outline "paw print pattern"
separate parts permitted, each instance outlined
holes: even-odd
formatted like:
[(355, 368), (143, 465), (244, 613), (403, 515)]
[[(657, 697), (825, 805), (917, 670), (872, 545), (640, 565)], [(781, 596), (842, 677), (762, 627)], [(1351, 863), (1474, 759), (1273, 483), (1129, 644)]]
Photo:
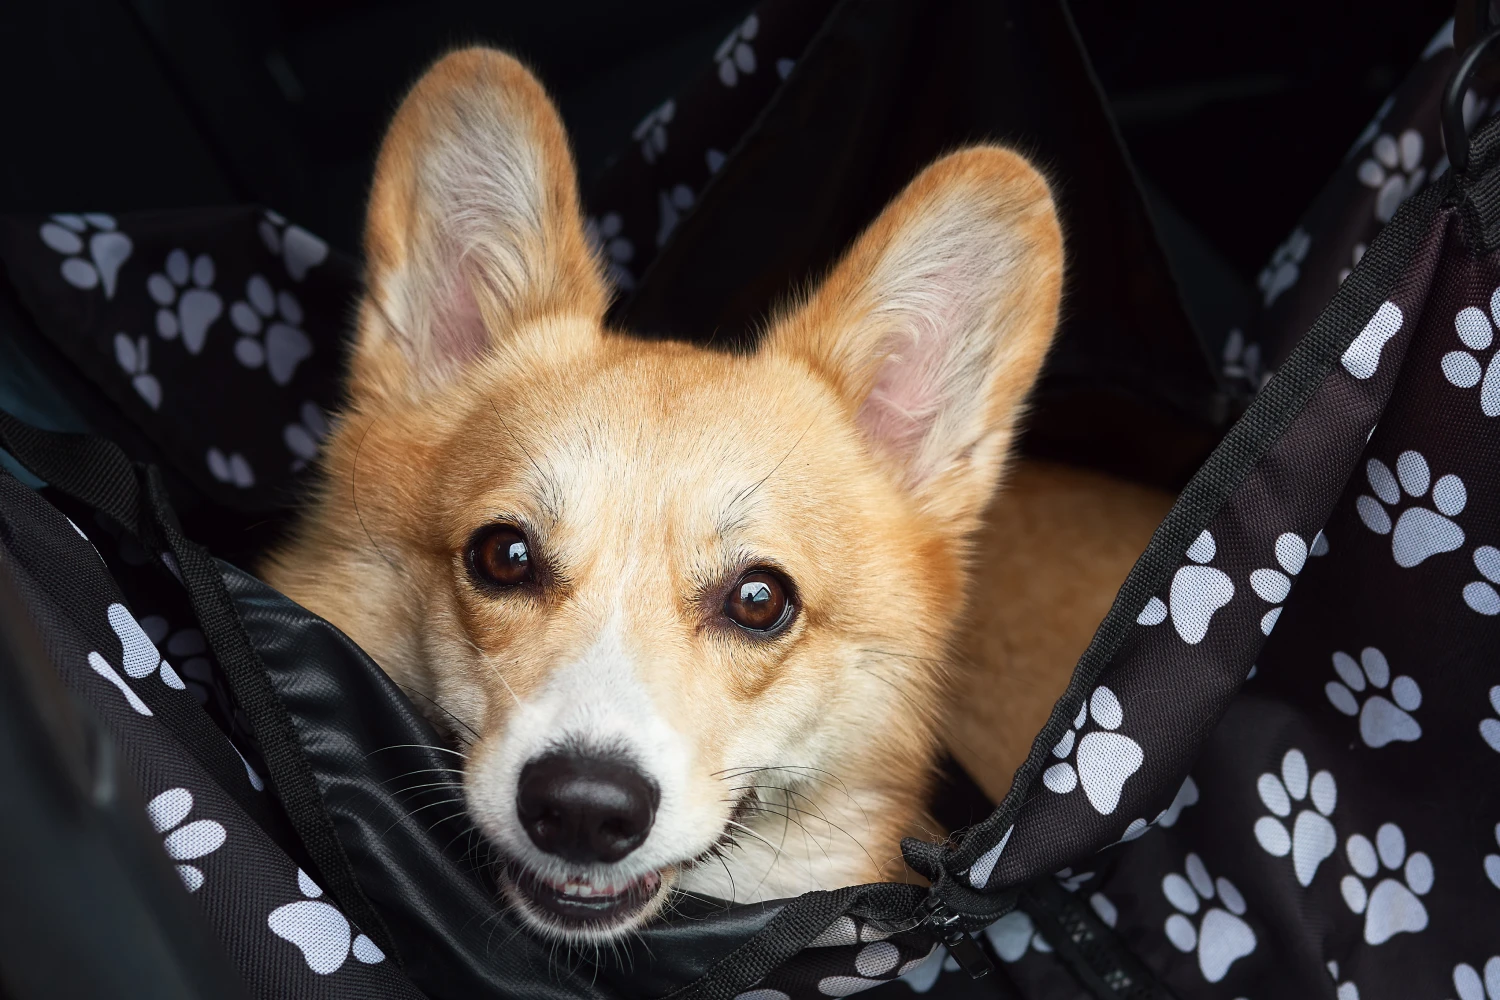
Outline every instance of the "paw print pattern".
[(226, 831), (222, 824), (212, 819), (201, 819), (184, 824), (194, 805), (194, 798), (188, 789), (176, 786), (152, 798), (146, 806), (149, 819), (158, 834), (164, 834), (164, 845), (168, 854), (176, 863), (176, 870), (190, 893), (198, 891), (204, 883), (205, 875), (200, 867), (186, 862), (200, 859), (220, 849), (226, 841)]
[[(134, 679), (142, 679), (157, 672), (163, 683), (175, 690), (185, 690), (185, 684), (173, 668), (162, 658), (153, 642), (123, 604), (116, 602), (108, 606), (107, 613), (109, 623), (122, 645), (122, 663), (125, 674)], [(117, 688), (133, 710), (144, 716), (150, 716), (154, 713), (121, 676), (114, 666), (100, 653), (93, 651), (88, 654), (88, 662), (94, 671)]]
[(607, 212), (601, 217), (587, 219), (586, 235), (599, 254), (605, 266), (609, 280), (620, 290), (629, 291), (635, 289), (635, 278), (627, 266), (634, 256), (634, 244), (622, 235), (623, 225), (622, 217), (616, 212)]
[[(1374, 845), (1363, 834), (1353, 834), (1346, 842), (1346, 858), (1354, 874), (1344, 876), (1339, 886), (1346, 905), (1353, 913), (1365, 915), (1364, 940), (1371, 945), (1381, 945), (1399, 933), (1415, 933), (1426, 929), (1429, 916), (1420, 898), (1430, 891), (1434, 882), (1434, 870), (1430, 858), (1423, 852), (1408, 853), (1404, 833), (1395, 823), (1385, 823), (1378, 829)], [(1382, 867), (1392, 874), (1381, 879), (1371, 892), (1365, 884), (1376, 877)]]
[(636, 126), (632, 133), (633, 138), (640, 143), (642, 155), (648, 164), (654, 164), (660, 155), (666, 151), (668, 144), (668, 134), (667, 127), (675, 116), (675, 100), (669, 99), (645, 116)]
[(1500, 416), (1500, 349), (1485, 357), (1495, 343), (1495, 328), (1490, 319), (1495, 316), (1495, 324), (1500, 324), (1500, 287), (1492, 293), (1489, 315), (1477, 307), (1470, 306), (1458, 311), (1454, 323), (1456, 332), (1465, 349), (1449, 351), (1441, 359), (1441, 368), (1447, 381), (1456, 387), (1467, 390), (1478, 386), (1480, 411), (1487, 417)]
[[(1479, 722), (1479, 732), (1486, 743), (1496, 752), (1500, 752), (1500, 718), (1496, 718), (1487, 716)], [(1500, 716), (1500, 685), (1490, 687), (1488, 694), (1490, 707), (1496, 716)]]
[(1336, 985), (1335, 1000), (1361, 1000), (1357, 985), (1351, 981), (1339, 982), (1339, 962), (1331, 961), (1325, 966)]
[[(1321, 863), (1333, 854), (1337, 847), (1337, 835), (1329, 818), (1336, 805), (1337, 793), (1335, 780), (1329, 771), (1321, 770), (1309, 779), (1308, 764), (1302, 751), (1293, 748), (1284, 755), (1279, 774), (1262, 773), (1256, 783), (1261, 801), (1273, 815), (1260, 817), (1254, 825), (1255, 838), (1266, 852), (1277, 857), (1291, 855), (1295, 877), (1304, 888), (1311, 884)], [(1285, 822), (1292, 814), (1294, 804), (1300, 807), (1289, 831)]]
[(1262, 293), (1264, 306), (1269, 308), (1280, 295), (1295, 285), (1300, 275), (1300, 266), (1307, 256), (1311, 242), (1311, 235), (1301, 227), (1296, 227), (1282, 244), (1277, 247), (1267, 265), (1259, 274), (1257, 283)]
[(1401, 329), (1404, 322), (1404, 314), (1398, 305), (1388, 301), (1383, 303), (1341, 356), (1341, 364), (1352, 377), (1366, 381), (1376, 373), (1384, 347)]
[(686, 184), (677, 184), (669, 190), (660, 191), (658, 195), (659, 225), (656, 239), (658, 248), (664, 246), (671, 234), (680, 222), (683, 216), (696, 203), (693, 191)]
[(159, 409), (162, 398), (162, 390), (159, 380), (149, 372), (149, 341), (144, 336), (133, 339), (126, 333), (120, 332), (115, 335), (114, 346), (117, 363), (130, 378), (132, 387), (153, 410)]
[(1262, 568), (1252, 572), (1250, 578), (1251, 587), (1263, 601), (1275, 605), (1263, 615), (1260, 624), (1262, 634), (1269, 635), (1281, 613), (1283, 604), (1290, 591), (1294, 577), (1300, 573), (1308, 556), (1326, 554), (1329, 545), (1320, 531), (1310, 547), (1295, 533), (1285, 532), (1275, 540), (1273, 552), (1280, 569)]
[(1192, 776), (1187, 776), (1171, 803), (1149, 823), (1143, 818), (1132, 820), (1117, 843), (1123, 843), (1139, 838), (1152, 826), (1159, 826), (1169, 828), (1175, 825), (1184, 809), (1198, 803), (1201, 794)]
[(1417, 191), (1426, 180), (1426, 169), (1422, 165), (1425, 141), (1419, 132), (1408, 128), (1397, 137), (1385, 133), (1377, 136), (1372, 144), (1370, 156), (1361, 163), (1357, 171), (1358, 178), (1364, 185), (1376, 190), (1375, 217), (1382, 223), (1389, 222), (1404, 201)]
[(164, 642), (168, 652), (179, 661), (178, 672), (189, 690), (201, 705), (208, 701), (208, 690), (213, 681), (211, 662), (206, 656), (208, 648), (206, 639), (201, 631), (195, 628), (181, 629), (173, 633), (167, 620), (159, 615), (149, 615), (139, 620), (141, 629), (158, 649)]
[[(1081, 784), (1092, 807), (1103, 816), (1112, 813), (1118, 805), (1124, 782), (1140, 768), (1144, 758), (1142, 748), (1135, 740), (1114, 731), (1123, 723), (1124, 713), (1118, 698), (1110, 688), (1100, 684), (1079, 712), (1072, 727), (1054, 747), (1052, 753), (1063, 761), (1048, 768), (1043, 775), (1043, 784), (1057, 794), (1068, 794)], [(1091, 717), (1097, 727), (1079, 737), (1078, 732)]]
[(1460, 963), (1455, 966), (1452, 975), (1453, 984), (1458, 1000), (1500, 1000), (1500, 955), (1492, 956), (1485, 962), (1482, 973), (1467, 963)]
[(726, 87), (735, 87), (741, 74), (749, 75), (755, 73), (757, 66), (756, 55), (750, 43), (757, 37), (759, 28), (758, 16), (752, 12), (719, 46), (714, 57), (717, 64), (719, 78)]
[(118, 230), (117, 222), (112, 216), (101, 213), (69, 214), (55, 214), (40, 227), (40, 239), (51, 249), (66, 256), (60, 266), (62, 278), (76, 289), (87, 290), (102, 286), (106, 299), (112, 299), (120, 269), (130, 256), (134, 245), (129, 236)]
[(1228, 575), (1219, 569), (1206, 565), (1216, 556), (1216, 544), (1210, 532), (1205, 529), (1187, 550), (1186, 554), (1190, 562), (1177, 569), (1171, 582), (1167, 603), (1156, 597), (1151, 598), (1136, 620), (1140, 625), (1155, 626), (1170, 617), (1179, 636), (1189, 644), (1197, 644), (1205, 637), (1214, 614), (1232, 599), (1235, 589)]
[(1233, 328), (1226, 338), (1222, 353), (1222, 371), (1226, 377), (1242, 380), (1257, 388), (1262, 384), (1261, 348), (1258, 343), (1248, 341), (1240, 328)]
[(1032, 920), (1027, 914), (1019, 910), (1013, 911), (985, 928), (985, 935), (996, 954), (1002, 961), (1008, 964), (1018, 961), (1030, 950), (1046, 953), (1054, 950), (1036, 930)]
[(1500, 550), (1493, 546), (1478, 546), (1472, 555), (1473, 564), (1483, 579), (1466, 584), (1462, 592), (1463, 599), (1469, 608), (1480, 614), (1488, 616), (1500, 615), (1500, 593), (1495, 589), (1500, 583)]
[(287, 272), (293, 281), (301, 282), (310, 270), (324, 262), (328, 255), (329, 248), (327, 243), (312, 233), (294, 224), (288, 224), (286, 219), (278, 213), (267, 210), (258, 227), (259, 233), (269, 252), (280, 257)]
[(162, 272), (153, 273), (147, 280), (147, 291), (159, 307), (156, 316), (157, 333), (166, 341), (180, 337), (189, 354), (198, 355), (203, 348), (208, 330), (223, 312), (223, 300), (212, 289), (215, 277), (215, 268), (211, 257), (204, 253), (190, 260), (185, 250), (177, 249), (168, 253)]
[[(1411, 714), (1420, 707), (1422, 700), (1421, 688), (1411, 676), (1401, 675), (1391, 680), (1389, 662), (1379, 649), (1368, 647), (1361, 651), (1359, 664), (1348, 653), (1336, 652), (1332, 658), (1334, 669), (1340, 679), (1325, 684), (1325, 694), (1335, 709), (1348, 716), (1358, 716), (1361, 739), (1371, 748), (1380, 748), (1394, 742), (1412, 742), (1420, 738), (1423, 729)], [(1368, 687), (1371, 693), (1361, 701), (1356, 695), (1363, 694)], [(1384, 696), (1388, 687), (1390, 698)]]
[(211, 473), (216, 480), (243, 489), (251, 488), (255, 482), (255, 475), (247, 459), (240, 452), (226, 453), (216, 446), (209, 448), (206, 456), (207, 464)]
[(367, 964), (377, 964), (385, 959), (384, 952), (365, 934), (354, 935), (349, 922), (337, 908), (319, 900), (324, 891), (300, 867), (297, 871), (298, 886), (305, 899), (278, 907), (270, 913), (267, 920), (270, 931), (297, 946), (310, 969), (320, 975), (328, 975), (342, 968), (351, 952), (358, 961)]
[[(1255, 932), (1243, 918), (1247, 908), (1243, 896), (1229, 880), (1223, 877), (1212, 879), (1200, 857), (1195, 852), (1186, 856), (1185, 868), (1186, 876), (1173, 871), (1165, 876), (1162, 883), (1163, 894), (1176, 911), (1167, 918), (1164, 929), (1169, 941), (1180, 951), (1191, 954), (1196, 950), (1200, 970), (1206, 981), (1216, 983), (1224, 979), (1233, 963), (1254, 952), (1257, 942)], [(1196, 924), (1192, 918), (1204, 909), (1202, 917)], [(1211, 905), (1216, 899), (1220, 905)]]
[(299, 422), (286, 425), (283, 432), (284, 443), (295, 457), (291, 466), (292, 471), (299, 471), (316, 458), (322, 442), (329, 432), (329, 426), (321, 409), (312, 401), (305, 401), (299, 409)]
[[(1398, 566), (1410, 569), (1432, 556), (1456, 550), (1464, 544), (1465, 533), (1452, 519), (1462, 513), (1467, 504), (1467, 490), (1462, 480), (1451, 472), (1432, 483), (1428, 461), (1418, 452), (1409, 449), (1398, 456), (1395, 475), (1380, 459), (1370, 458), (1366, 464), (1367, 480), (1375, 497), (1364, 493), (1356, 499), (1356, 511), (1367, 528), (1378, 534), (1391, 536), (1393, 557)], [(1394, 507), (1402, 502), (1403, 494), (1414, 502), (1428, 496), (1431, 484), (1430, 502), (1435, 509), (1413, 505), (1401, 512), (1393, 527), (1386, 505)]]
[(235, 356), (245, 367), (254, 368), (265, 366), (273, 382), (279, 386), (288, 385), (300, 363), (312, 353), (312, 342), (301, 328), (303, 313), (300, 303), (289, 291), (275, 292), (263, 276), (256, 274), (248, 278), (245, 299), (237, 301), (230, 307), (230, 320), (241, 335), (235, 346)]

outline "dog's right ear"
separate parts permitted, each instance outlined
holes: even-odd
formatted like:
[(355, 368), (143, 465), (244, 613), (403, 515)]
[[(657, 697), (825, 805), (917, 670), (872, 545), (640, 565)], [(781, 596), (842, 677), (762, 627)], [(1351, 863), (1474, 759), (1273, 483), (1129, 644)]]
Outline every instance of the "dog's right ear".
[(540, 83), (516, 59), (495, 50), (473, 48), (451, 53), (429, 69), (403, 101), (383, 142), (376, 169), (365, 232), (367, 285), (353, 367), (352, 393), (356, 400), (371, 394), (412, 397), (448, 382), (467, 365), (502, 346), (522, 327), (556, 317), (577, 317), (597, 327), (609, 299), (582, 221), (574, 166), (562, 122)]

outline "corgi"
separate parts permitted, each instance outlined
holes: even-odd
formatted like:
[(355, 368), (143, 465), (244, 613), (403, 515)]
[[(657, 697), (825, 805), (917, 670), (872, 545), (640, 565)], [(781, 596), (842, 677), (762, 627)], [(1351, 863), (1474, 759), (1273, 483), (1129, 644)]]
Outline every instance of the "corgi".
[(932, 833), (924, 818), (978, 534), (1057, 324), (1063, 272), (1062, 235), (1046, 180), (1017, 153), (984, 144), (948, 154), (912, 179), (818, 286), (777, 313), (755, 351), (734, 353), (626, 336), (604, 326), (610, 291), (585, 227), (563, 123), (539, 82), (513, 57), (480, 47), (448, 54), (424, 75), (401, 104), (380, 149), (365, 231), (366, 291), (358, 308), (346, 398), (321, 455), (321, 485), (291, 538), (261, 568), (267, 582), (344, 630), (463, 743), (462, 789), (468, 816), (494, 847), (503, 897), (537, 931), (577, 942), (610, 940), (651, 919), (675, 889), (742, 903), (903, 876), (901, 836)]

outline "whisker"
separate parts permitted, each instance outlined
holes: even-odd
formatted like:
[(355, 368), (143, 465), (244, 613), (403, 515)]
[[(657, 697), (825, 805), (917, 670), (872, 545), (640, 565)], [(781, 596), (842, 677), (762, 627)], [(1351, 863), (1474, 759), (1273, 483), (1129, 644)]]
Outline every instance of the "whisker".
[(395, 749), (410, 748), (426, 749), (451, 754), (466, 759), (468, 755), (459, 751), (443, 747), (421, 744), (397, 744), (380, 748), (365, 755), (367, 759), (377, 753)]

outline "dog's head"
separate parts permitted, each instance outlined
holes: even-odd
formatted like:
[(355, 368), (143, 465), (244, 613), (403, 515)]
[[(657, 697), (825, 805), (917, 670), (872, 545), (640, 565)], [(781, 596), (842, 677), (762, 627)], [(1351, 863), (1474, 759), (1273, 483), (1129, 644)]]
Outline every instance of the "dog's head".
[(964, 604), (966, 544), (991, 495), (1056, 322), (1062, 266), (1060, 236), (1046, 184), (1018, 155), (988, 146), (957, 152), (922, 172), (862, 236), (819, 288), (776, 318), (753, 355), (621, 337), (602, 326), (608, 292), (584, 229), (565, 132), (540, 85), (511, 57), (475, 49), (444, 58), (405, 99), (380, 153), (367, 226), (368, 291), (360, 308), (348, 401), (324, 454), (325, 487), (297, 539), (269, 567), (270, 580), (341, 626), (400, 681), (440, 705), (470, 742), (461, 780), (469, 815), (503, 856), (506, 892), (535, 925), (578, 938), (611, 936), (649, 917), (673, 882), (724, 896), (770, 896), (876, 878), (920, 809), (931, 761), (947, 643)]

